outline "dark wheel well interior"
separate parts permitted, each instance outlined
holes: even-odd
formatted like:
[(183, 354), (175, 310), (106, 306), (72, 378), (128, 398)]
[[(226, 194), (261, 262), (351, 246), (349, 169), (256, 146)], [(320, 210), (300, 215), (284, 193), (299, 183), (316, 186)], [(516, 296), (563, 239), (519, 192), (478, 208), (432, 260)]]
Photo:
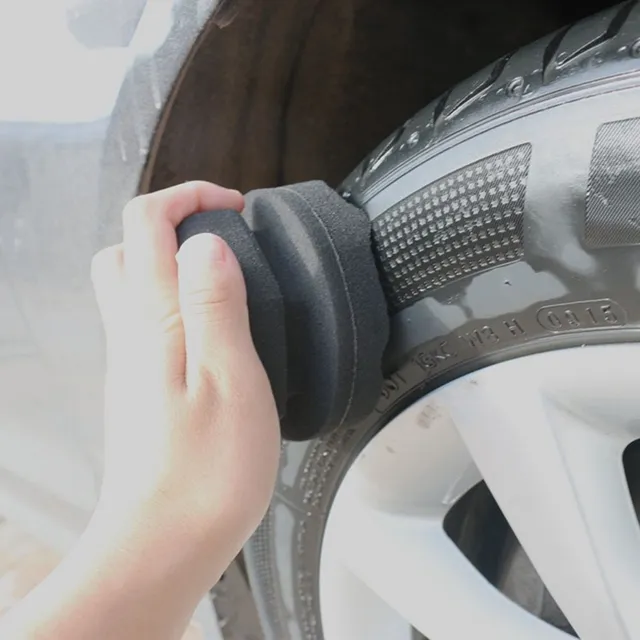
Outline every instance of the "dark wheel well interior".
[(320, 178), (335, 186), (382, 138), (440, 93), (499, 57), (571, 22), (615, 3), (604, 0), (485, 0), (280, 0), (237, 0), (229, 3), (236, 18), (222, 28), (213, 21), (198, 43), (180, 78), (164, 117), (141, 184), (141, 191), (157, 189), (190, 179), (209, 179), (245, 191), (253, 188)]

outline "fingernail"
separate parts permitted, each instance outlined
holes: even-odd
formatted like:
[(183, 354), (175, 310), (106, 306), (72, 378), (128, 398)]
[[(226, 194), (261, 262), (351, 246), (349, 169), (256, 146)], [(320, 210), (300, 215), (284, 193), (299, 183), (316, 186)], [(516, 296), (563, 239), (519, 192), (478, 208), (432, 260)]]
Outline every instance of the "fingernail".
[(193, 236), (184, 242), (178, 253), (177, 258), (179, 262), (192, 260), (198, 263), (206, 262), (209, 263), (224, 263), (227, 251), (227, 245), (220, 237), (210, 233), (203, 233)]
[(225, 242), (218, 236), (211, 234), (211, 243), (210, 256), (212, 261), (220, 263), (224, 262), (226, 257), (226, 252), (227, 246)]

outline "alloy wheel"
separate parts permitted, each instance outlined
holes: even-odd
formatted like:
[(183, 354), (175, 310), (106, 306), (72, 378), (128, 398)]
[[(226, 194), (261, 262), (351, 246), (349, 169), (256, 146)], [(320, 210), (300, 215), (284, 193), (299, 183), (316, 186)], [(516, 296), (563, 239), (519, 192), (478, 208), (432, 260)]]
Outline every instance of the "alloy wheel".
[(320, 571), (320, 597), (323, 631), (326, 640), (413, 640), (416, 631), (429, 640), (456, 640), (488, 636), (495, 640), (568, 640), (573, 634), (529, 612), (488, 579), (468, 560), (446, 531), (447, 518), (468, 492), (484, 480), (525, 553), (570, 625), (582, 640), (629, 640), (640, 637), (640, 575), (640, 531), (622, 460), (628, 445), (640, 437), (640, 344), (595, 346), (537, 354), (494, 365), (449, 383), (416, 402), (393, 420), (368, 443), (347, 472), (333, 502), (324, 535)]

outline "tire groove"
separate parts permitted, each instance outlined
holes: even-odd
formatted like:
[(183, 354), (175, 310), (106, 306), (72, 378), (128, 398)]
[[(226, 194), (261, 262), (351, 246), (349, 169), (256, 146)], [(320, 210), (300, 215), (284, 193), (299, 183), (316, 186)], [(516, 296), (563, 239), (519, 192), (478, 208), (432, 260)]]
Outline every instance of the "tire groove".
[[(593, 34), (593, 24), (585, 20), (569, 24), (548, 37), (547, 41), (539, 41), (524, 48), (515, 55), (504, 56), (494, 63), (487, 79), (461, 99), (458, 105), (450, 106), (456, 86), (434, 100), (429, 115), (424, 110), (403, 126), (380, 150), (369, 155), (342, 185), (355, 202), (362, 202), (362, 196), (370, 191), (370, 181), (375, 173), (375, 181), (380, 182), (393, 166), (394, 157), (399, 154), (403, 147), (399, 142), (407, 129), (413, 126), (420, 132), (420, 145), (410, 146), (410, 151), (400, 154), (404, 164), (430, 147), (440, 139), (446, 126), (448, 135), (457, 129), (462, 121), (468, 126), (471, 120), (480, 120), (484, 109), (485, 97), (489, 97), (493, 113), (513, 104), (508, 92), (492, 94), (489, 90), (504, 74), (512, 58), (528, 94), (534, 94), (553, 86), (560, 77), (565, 78), (576, 71), (572, 84), (580, 84), (581, 78), (593, 66), (588, 64), (591, 59), (608, 67), (613, 63), (619, 64), (630, 58), (624, 52), (623, 45), (632, 45), (626, 39), (640, 37), (640, 16), (635, 15), (640, 0), (629, 0), (603, 14), (606, 28), (596, 37), (587, 40), (586, 32)], [(571, 38), (572, 42), (582, 34), (582, 42), (572, 53), (562, 52), (562, 47), (569, 32), (576, 36)], [(529, 53), (528, 69), (522, 65), (522, 54)], [(633, 59), (639, 56), (629, 50), (629, 54)], [(465, 111), (465, 118), (457, 117)], [(615, 39), (622, 40), (616, 46)], [(468, 108), (476, 104), (478, 108)]]
[(561, 69), (586, 55), (590, 54), (593, 50), (604, 44), (617, 36), (627, 20), (638, 0), (633, 0), (622, 5), (613, 17), (606, 31), (602, 34), (584, 45), (571, 54), (562, 62), (557, 64), (557, 68)]
[(470, 106), (495, 84), (502, 74), (513, 54), (509, 53), (497, 60), (492, 68), (490, 73), (486, 80), (468, 94), (453, 108), (451, 112), (444, 117), (444, 120), (447, 121), (456, 117)]
[(375, 171), (382, 163), (393, 151), (399, 140), (400, 140), (411, 120), (408, 120), (394, 132), (393, 137), (384, 145), (380, 151), (375, 154), (375, 157), (369, 156), (365, 162), (366, 167), (362, 174), (363, 177), (367, 173)]
[[(451, 88), (441, 96), (436, 105), (433, 112), (432, 123), (432, 128), (434, 135), (439, 129), (443, 118), (443, 114), (447, 105), (447, 103), (452, 92)], [(432, 134), (432, 139), (434, 137)]]
[(543, 84), (547, 84), (548, 78), (552, 63), (557, 54), (561, 44), (567, 34), (573, 25), (569, 25), (555, 33), (549, 42), (543, 53), (542, 76)]
[(631, 13), (638, 3), (638, 0), (631, 0), (622, 5), (612, 20), (608, 29), (607, 30), (608, 40), (614, 37), (619, 33), (629, 17)]

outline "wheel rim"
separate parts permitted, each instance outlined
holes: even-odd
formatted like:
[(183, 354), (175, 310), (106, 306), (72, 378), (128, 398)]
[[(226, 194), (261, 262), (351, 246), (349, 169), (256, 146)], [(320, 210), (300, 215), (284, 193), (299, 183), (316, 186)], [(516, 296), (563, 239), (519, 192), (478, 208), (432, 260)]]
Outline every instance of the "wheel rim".
[(414, 628), (431, 640), (458, 640), (486, 635), (494, 640), (566, 640), (573, 637), (536, 617), (505, 596), (476, 570), (444, 531), (444, 518), (459, 498), (483, 478), (545, 584), (582, 640), (629, 640), (640, 637), (640, 574), (640, 529), (625, 476), (622, 456), (627, 446), (640, 437), (640, 345), (603, 345), (534, 355), (498, 364), (454, 381), (413, 404), (375, 436), (354, 461), (337, 492), (327, 520), (320, 563), (320, 603), (324, 635), (327, 640), (411, 640)]

